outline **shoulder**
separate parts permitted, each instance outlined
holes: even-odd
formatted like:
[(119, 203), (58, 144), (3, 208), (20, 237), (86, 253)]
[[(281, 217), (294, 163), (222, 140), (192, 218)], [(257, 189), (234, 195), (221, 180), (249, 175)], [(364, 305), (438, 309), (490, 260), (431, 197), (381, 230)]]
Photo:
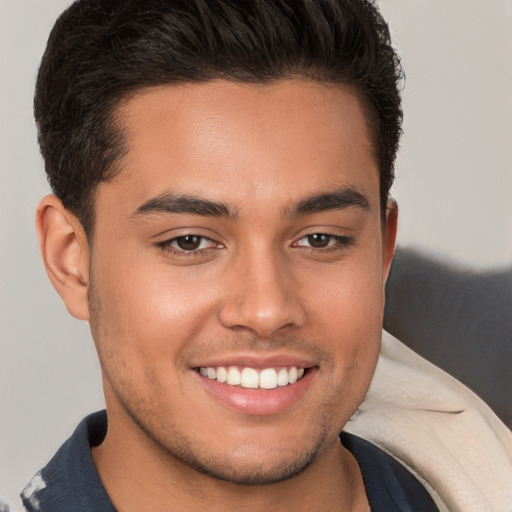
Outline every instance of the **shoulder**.
[(368, 441), (346, 432), (342, 432), (340, 436), (343, 445), (353, 454), (359, 465), (363, 478), (366, 493), (372, 510), (381, 510), (401, 512), (440, 512), (434, 500), (421, 482), (407, 469), (392, 457), (382, 450)]
[(430, 492), (441, 510), (462, 510), (466, 512), (503, 511), (512, 504), (512, 434), (483, 401), (458, 381), (410, 350), (389, 334), (384, 332), (381, 352), (375, 375), (365, 400), (347, 426), (345, 430), (368, 440), (389, 454), (417, 476)]
[(114, 509), (101, 482), (92, 460), (90, 449), (91, 445), (99, 444), (106, 433), (107, 419), (105, 411), (100, 411), (85, 418), (77, 427), (72, 435), (59, 449), (47, 465), (35, 475), (21, 493), (23, 505), (28, 512), (48, 512), (58, 510), (69, 512), (81, 512), (85, 510), (93, 510), (97, 512), (114, 512)]

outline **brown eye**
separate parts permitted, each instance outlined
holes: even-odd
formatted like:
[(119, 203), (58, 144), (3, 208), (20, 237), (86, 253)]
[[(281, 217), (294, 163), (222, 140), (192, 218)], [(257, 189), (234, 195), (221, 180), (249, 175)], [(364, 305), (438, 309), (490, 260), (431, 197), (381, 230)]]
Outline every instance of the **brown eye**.
[(349, 247), (354, 244), (354, 239), (351, 237), (322, 233), (313, 233), (306, 235), (293, 244), (298, 247), (308, 248), (312, 250), (326, 250), (324, 251), (340, 249), (339, 250)]
[(314, 248), (324, 248), (328, 246), (331, 242), (332, 236), (325, 234), (316, 233), (307, 236), (307, 241), (310, 246)]
[(185, 235), (187, 236), (177, 237), (175, 240), (176, 245), (181, 249), (185, 251), (193, 251), (198, 249), (201, 245), (203, 237), (192, 235)]
[(190, 234), (176, 237), (156, 243), (157, 247), (176, 256), (182, 256), (203, 255), (210, 250), (222, 248), (222, 245), (215, 241), (205, 236)]

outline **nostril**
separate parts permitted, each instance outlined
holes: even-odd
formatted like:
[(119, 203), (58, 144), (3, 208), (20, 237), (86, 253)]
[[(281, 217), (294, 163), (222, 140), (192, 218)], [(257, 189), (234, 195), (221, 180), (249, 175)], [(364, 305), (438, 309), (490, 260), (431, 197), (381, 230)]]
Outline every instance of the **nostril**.
[(244, 329), (249, 330), (261, 338), (267, 338), (286, 327), (296, 327), (302, 325), (305, 319), (305, 314), (300, 306), (287, 303), (275, 304), (273, 308), (268, 302), (263, 307), (256, 307), (256, 304), (251, 304), (248, 302), (244, 304), (237, 304), (225, 305), (220, 308), (219, 317), (220, 323), (224, 326), (232, 330), (240, 331)]

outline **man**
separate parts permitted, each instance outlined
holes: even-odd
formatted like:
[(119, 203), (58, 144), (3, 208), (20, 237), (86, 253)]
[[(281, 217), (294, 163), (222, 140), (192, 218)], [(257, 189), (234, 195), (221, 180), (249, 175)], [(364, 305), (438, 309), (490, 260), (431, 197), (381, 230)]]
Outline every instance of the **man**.
[(358, 1), (175, 2), (156, 0), (125, 2), (82, 0), (70, 6), (54, 27), (39, 73), (35, 104), (40, 143), (54, 195), (44, 198), (38, 207), (37, 224), (42, 254), (50, 278), (72, 316), (89, 321), (101, 364), (107, 412), (88, 417), (22, 494), (28, 510), (229, 510), (239, 506), (249, 510), (447, 510), (444, 501), (414, 466), (404, 465), (375, 445), (343, 430), (358, 408), (364, 430), (364, 400), (379, 358), (385, 285), (395, 243), (397, 206), (388, 198), (401, 123), (398, 85), (401, 73), (385, 23), (372, 3)]

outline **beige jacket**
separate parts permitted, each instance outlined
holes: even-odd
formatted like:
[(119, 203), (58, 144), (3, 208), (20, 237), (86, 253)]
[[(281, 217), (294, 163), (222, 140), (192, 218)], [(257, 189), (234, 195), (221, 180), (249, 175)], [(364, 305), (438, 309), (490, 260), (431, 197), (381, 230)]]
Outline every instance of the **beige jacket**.
[[(387, 332), (383, 332), (382, 347), (376, 372), (365, 400), (344, 430), (369, 440), (398, 460), (422, 481), (433, 497), (441, 512), (512, 512), (512, 433), (496, 416), (486, 404), (461, 383), (405, 346)], [(502, 390), (510, 395), (512, 390)]]

